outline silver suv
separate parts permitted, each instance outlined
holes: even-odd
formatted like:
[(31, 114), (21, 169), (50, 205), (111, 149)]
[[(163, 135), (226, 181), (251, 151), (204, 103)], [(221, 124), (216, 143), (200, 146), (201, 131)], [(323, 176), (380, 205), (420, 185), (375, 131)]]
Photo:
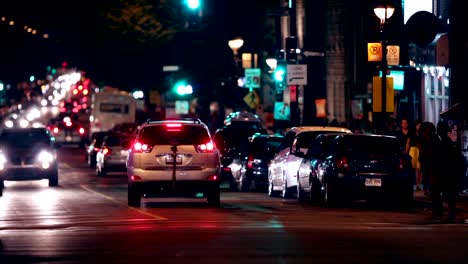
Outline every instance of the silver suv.
[(217, 206), (220, 202), (220, 188), (219, 184), (220, 164), (220, 156), (218, 151), (214, 146), (210, 133), (206, 125), (198, 119), (180, 120), (148, 121), (139, 128), (133, 141), (124, 141), (121, 146), (130, 148), (126, 164), (128, 180), (128, 205), (134, 207), (140, 207), (142, 194), (146, 197), (191, 197), (206, 198), (209, 204)]

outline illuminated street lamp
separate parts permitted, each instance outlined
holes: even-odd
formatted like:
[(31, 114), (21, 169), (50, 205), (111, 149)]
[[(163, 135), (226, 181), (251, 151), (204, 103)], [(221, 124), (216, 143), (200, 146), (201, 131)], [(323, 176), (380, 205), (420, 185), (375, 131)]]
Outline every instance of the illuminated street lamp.
[(230, 40), (228, 43), (229, 46), (232, 50), (235, 56), (236, 55), (238, 54), (238, 50), (243, 46), (244, 42), (244, 40), (240, 38), (235, 38), (237, 39)]
[(395, 9), (393, 5), (387, 1), (383, 0), (374, 8), (374, 13), (380, 20), (381, 45), (382, 49), (381, 69), (382, 73), (381, 84), (381, 98), (382, 102), (381, 107), (382, 107), (381, 112), (381, 119), (382, 117), (381, 124), (383, 130), (387, 120), (386, 94), (386, 90), (387, 86), (386, 83), (387, 75), (386, 71), (387, 65), (387, 50), (385, 34), (385, 27), (389, 18), (393, 15)]

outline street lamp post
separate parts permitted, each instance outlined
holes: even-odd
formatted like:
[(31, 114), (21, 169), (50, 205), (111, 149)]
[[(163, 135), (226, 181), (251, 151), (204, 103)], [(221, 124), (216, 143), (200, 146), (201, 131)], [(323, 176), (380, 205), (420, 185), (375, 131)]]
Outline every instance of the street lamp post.
[(381, 106), (381, 126), (382, 132), (385, 128), (387, 120), (386, 93), (387, 87), (386, 83), (387, 71), (386, 73), (387, 65), (387, 49), (385, 33), (385, 27), (389, 18), (393, 15), (395, 8), (387, 1), (381, 1), (381, 3), (377, 5), (374, 9), (374, 13), (380, 20), (381, 45), (382, 49), (381, 69), (382, 73), (381, 82), (381, 97), (382, 101)]

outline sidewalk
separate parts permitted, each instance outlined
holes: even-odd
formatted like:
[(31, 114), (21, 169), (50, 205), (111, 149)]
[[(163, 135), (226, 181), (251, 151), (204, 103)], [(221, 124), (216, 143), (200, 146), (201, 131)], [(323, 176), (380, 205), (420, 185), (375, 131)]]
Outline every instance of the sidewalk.
[[(465, 219), (465, 221), (468, 221), (468, 193), (464, 193), (459, 195), (459, 197), (457, 201), (457, 218)], [(430, 212), (431, 210), (431, 200), (429, 196), (424, 195), (424, 192), (421, 190), (414, 192), (414, 196), (415, 204), (416, 207), (424, 210)], [(444, 212), (447, 212), (447, 204), (444, 200)]]

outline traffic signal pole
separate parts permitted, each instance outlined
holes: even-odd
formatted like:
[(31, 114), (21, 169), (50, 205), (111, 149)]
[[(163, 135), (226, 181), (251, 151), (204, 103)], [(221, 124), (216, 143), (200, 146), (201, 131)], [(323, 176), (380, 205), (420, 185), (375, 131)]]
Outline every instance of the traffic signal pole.
[[(289, 0), (289, 26), (290, 36), (286, 40), (286, 57), (288, 64), (296, 64), (298, 63), (297, 59), (297, 55), (296, 51), (298, 43), (297, 41), (296, 10), (296, 0)], [(291, 127), (300, 125), (300, 111), (299, 107), (298, 98), (299, 93), (298, 90), (298, 86), (295, 86), (296, 91), (292, 94), (296, 97), (294, 98), (290, 98), (290, 125)], [(291, 92), (292, 87), (288, 86), (289, 92)]]

